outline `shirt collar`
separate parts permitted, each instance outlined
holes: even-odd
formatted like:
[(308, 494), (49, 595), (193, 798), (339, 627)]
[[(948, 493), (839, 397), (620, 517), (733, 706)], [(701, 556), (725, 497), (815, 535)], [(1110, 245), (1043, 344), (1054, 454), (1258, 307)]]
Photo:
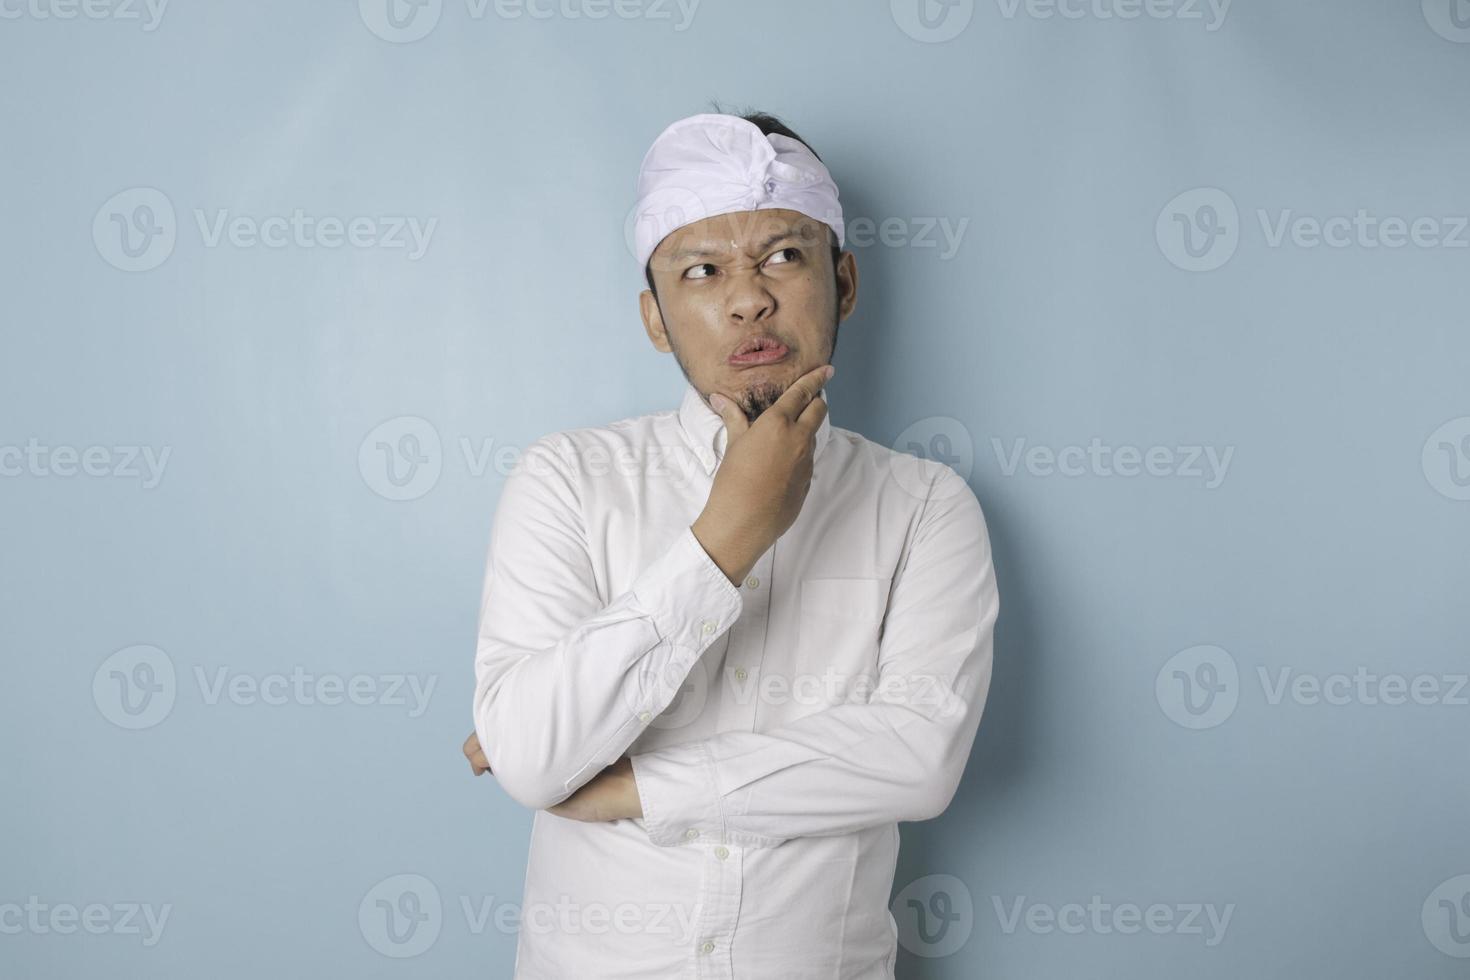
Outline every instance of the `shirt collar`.
[[(726, 422), (705, 401), (697, 389), (687, 382), (683, 398), (678, 411), (678, 418), (682, 432), (707, 474), (712, 474), (723, 455), (727, 442)], [(829, 412), (823, 419), (815, 435), (814, 460), (818, 460), (830, 436), (831, 427), (829, 402)], [(828, 402), (825, 387), (817, 395)]]

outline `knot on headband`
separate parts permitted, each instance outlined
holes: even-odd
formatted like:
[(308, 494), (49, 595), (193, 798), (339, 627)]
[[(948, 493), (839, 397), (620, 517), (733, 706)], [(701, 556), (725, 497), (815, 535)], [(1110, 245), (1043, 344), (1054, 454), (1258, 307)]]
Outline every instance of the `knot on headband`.
[(644, 158), (638, 175), (633, 234), (634, 251), (640, 267), (645, 266), (660, 241), (679, 228), (709, 217), (741, 211), (782, 208), (796, 211), (831, 226), (840, 245), (844, 243), (844, 225), (837, 188), (827, 169), (802, 142), (779, 134), (765, 135), (756, 125), (735, 115), (708, 113), (687, 117), (671, 124), (655, 140)]

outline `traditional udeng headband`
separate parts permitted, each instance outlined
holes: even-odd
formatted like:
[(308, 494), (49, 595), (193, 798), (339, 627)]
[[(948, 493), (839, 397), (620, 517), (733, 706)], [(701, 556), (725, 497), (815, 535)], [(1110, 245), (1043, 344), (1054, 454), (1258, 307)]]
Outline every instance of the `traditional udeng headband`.
[(778, 134), (765, 135), (755, 124), (734, 115), (707, 113), (686, 117), (671, 124), (657, 137), (643, 159), (638, 177), (634, 235), (635, 254), (641, 271), (661, 240), (673, 231), (704, 218), (741, 211), (780, 208), (794, 210), (831, 226), (840, 245), (844, 244), (844, 223), (836, 186), (824, 164), (801, 142)]

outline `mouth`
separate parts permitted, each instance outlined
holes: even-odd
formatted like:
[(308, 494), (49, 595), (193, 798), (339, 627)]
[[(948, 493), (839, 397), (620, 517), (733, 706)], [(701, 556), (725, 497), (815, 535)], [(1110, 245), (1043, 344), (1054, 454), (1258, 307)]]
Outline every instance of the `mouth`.
[(743, 367), (774, 363), (784, 359), (791, 353), (785, 345), (771, 337), (759, 336), (750, 339), (741, 344), (729, 359), (729, 365)]

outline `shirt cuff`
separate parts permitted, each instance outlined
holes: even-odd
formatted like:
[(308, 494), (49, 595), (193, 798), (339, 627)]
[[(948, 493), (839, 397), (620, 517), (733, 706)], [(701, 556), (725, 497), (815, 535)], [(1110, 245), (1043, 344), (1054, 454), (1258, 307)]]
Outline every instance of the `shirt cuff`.
[(725, 840), (725, 827), (722, 800), (715, 778), (715, 764), (707, 741), (700, 740), (633, 755), (630, 760), (643, 813), (643, 824), (651, 842), (660, 846), (674, 846), (704, 840)]
[(633, 591), (634, 601), (653, 621), (660, 638), (677, 647), (704, 650), (737, 620), (743, 608), (743, 598), (739, 590), (707, 553), (690, 527), (686, 527), (661, 558), (644, 570)]

